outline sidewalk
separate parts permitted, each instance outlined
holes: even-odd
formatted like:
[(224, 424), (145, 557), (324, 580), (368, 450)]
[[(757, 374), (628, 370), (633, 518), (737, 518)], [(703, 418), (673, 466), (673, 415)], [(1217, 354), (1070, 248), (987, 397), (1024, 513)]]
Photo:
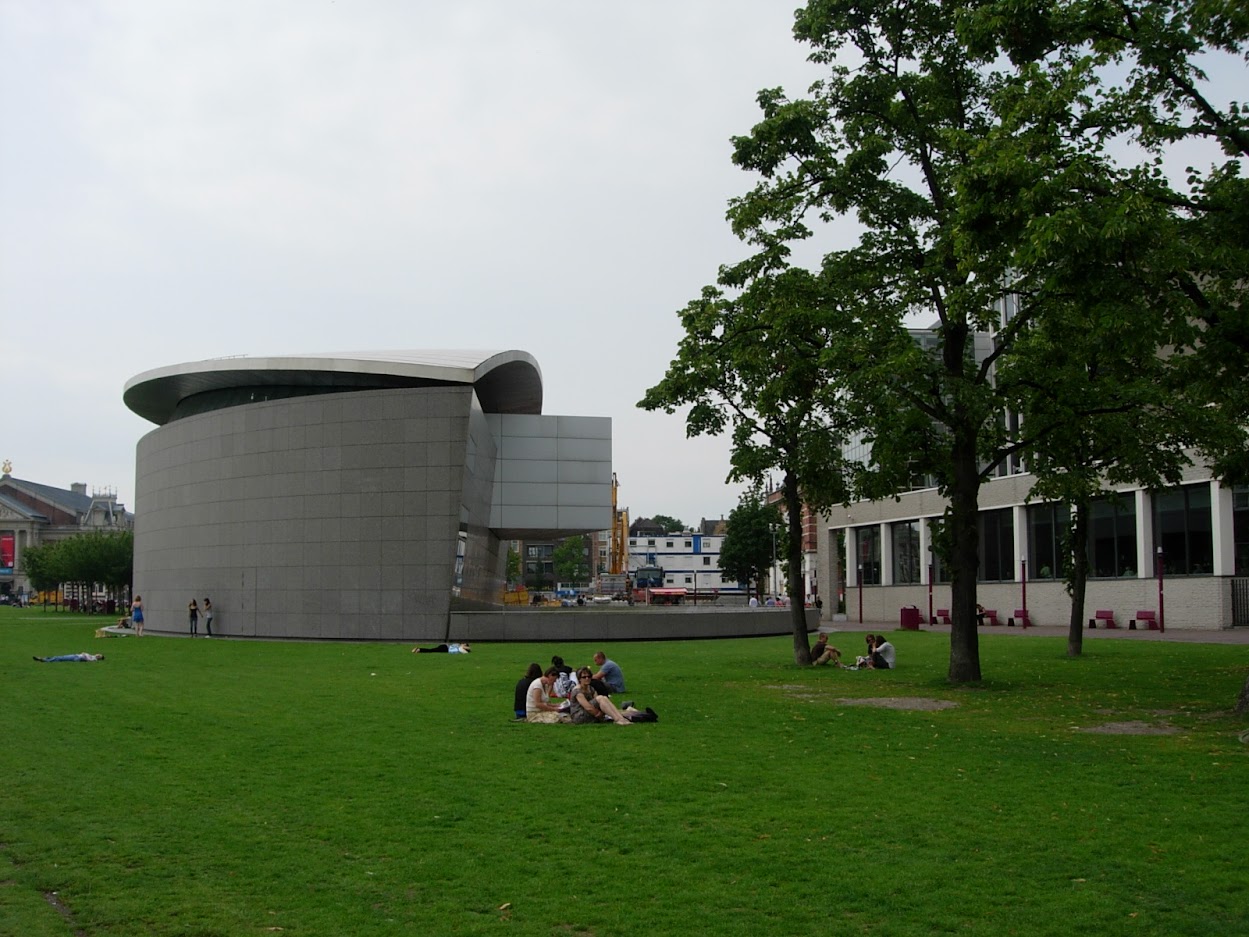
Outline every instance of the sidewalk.
[[(1169, 628), (1166, 632), (1147, 630), (1131, 630), (1122, 627), (1115, 629), (1084, 629), (1083, 641), (1128, 639), (1142, 641), (1162, 641), (1221, 644), (1249, 645), (1249, 627), (1217, 630), (1202, 630)], [(982, 626), (978, 628), (979, 635), (1033, 636), (1067, 638), (1068, 627), (1036, 626), (1027, 628), (1001, 626)], [(861, 625), (856, 621), (837, 621), (829, 624), (821, 624), (819, 631), (831, 634), (878, 632), (885, 633), (901, 631), (896, 623), (866, 622)], [(920, 625), (919, 632), (949, 635), (951, 625)]]

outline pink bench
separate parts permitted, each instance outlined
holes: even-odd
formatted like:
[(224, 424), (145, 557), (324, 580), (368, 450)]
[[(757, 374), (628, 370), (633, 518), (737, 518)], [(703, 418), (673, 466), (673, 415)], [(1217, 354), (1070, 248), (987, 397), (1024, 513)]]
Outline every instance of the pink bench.
[(936, 625), (938, 621), (942, 624), (948, 625), (952, 624), (949, 609), (937, 609), (935, 615), (931, 624)]
[(1007, 625), (1013, 627), (1017, 621), (1025, 628), (1033, 626), (1027, 609), (1015, 609), (1012, 617), (1008, 618)]
[(1095, 629), (1099, 622), (1105, 629), (1117, 629), (1113, 610), (1096, 610), (1094, 618), (1090, 619), (1088, 625), (1089, 629)]
[(1142, 623), (1149, 630), (1159, 630), (1160, 628), (1155, 612), (1151, 610), (1138, 610), (1135, 614), (1135, 618), (1130, 620), (1128, 626), (1130, 630), (1136, 630), (1138, 622)]

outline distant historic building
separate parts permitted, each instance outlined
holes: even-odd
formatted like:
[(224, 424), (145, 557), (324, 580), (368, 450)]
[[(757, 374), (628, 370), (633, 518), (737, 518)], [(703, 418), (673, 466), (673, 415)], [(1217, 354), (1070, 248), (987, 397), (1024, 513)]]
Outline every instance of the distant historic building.
[(68, 490), (12, 477), (12, 464), (5, 461), (0, 479), (0, 595), (18, 595), (31, 592), (32, 588), (22, 570), (21, 555), (26, 548), (97, 530), (124, 530), (133, 527), (133, 517), (117, 500), (116, 491), (109, 489), (95, 489), (89, 495), (86, 483), (73, 483)]

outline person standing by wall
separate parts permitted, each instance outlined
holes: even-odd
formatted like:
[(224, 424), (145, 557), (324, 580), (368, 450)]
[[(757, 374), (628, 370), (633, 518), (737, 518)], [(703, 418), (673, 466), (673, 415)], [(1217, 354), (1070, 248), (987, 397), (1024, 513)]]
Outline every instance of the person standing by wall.
[(193, 598), (188, 605), (188, 615), (190, 635), (193, 637), (197, 636), (197, 632), (199, 615), (199, 608), (196, 599)]
[(131, 621), (135, 631), (135, 635), (141, 637), (144, 632), (144, 615), (141, 595), (135, 595), (131, 605)]
[(207, 636), (212, 638), (212, 626), (214, 615), (212, 604), (208, 596), (204, 598), (203, 611)]

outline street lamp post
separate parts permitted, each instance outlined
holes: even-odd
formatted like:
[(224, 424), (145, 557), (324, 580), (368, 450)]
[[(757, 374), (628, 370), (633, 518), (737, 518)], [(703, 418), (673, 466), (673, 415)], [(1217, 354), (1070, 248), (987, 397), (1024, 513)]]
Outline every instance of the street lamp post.
[(778, 588), (777, 571), (776, 530), (773, 528), (771, 532), (772, 541), (771, 591), (774, 598), (779, 594)]
[(934, 571), (932, 561), (927, 566), (928, 578), (928, 622), (930, 626), (936, 623), (933, 612), (933, 575)]
[(1021, 559), (1021, 580), (1022, 602), (1022, 610), (1023, 614), (1021, 624), (1024, 629), (1028, 626), (1027, 597), (1027, 559)]
[(1165, 633), (1164, 590), (1164, 554), (1162, 546), (1157, 546), (1157, 569), (1158, 595), (1158, 620), (1160, 633)]

